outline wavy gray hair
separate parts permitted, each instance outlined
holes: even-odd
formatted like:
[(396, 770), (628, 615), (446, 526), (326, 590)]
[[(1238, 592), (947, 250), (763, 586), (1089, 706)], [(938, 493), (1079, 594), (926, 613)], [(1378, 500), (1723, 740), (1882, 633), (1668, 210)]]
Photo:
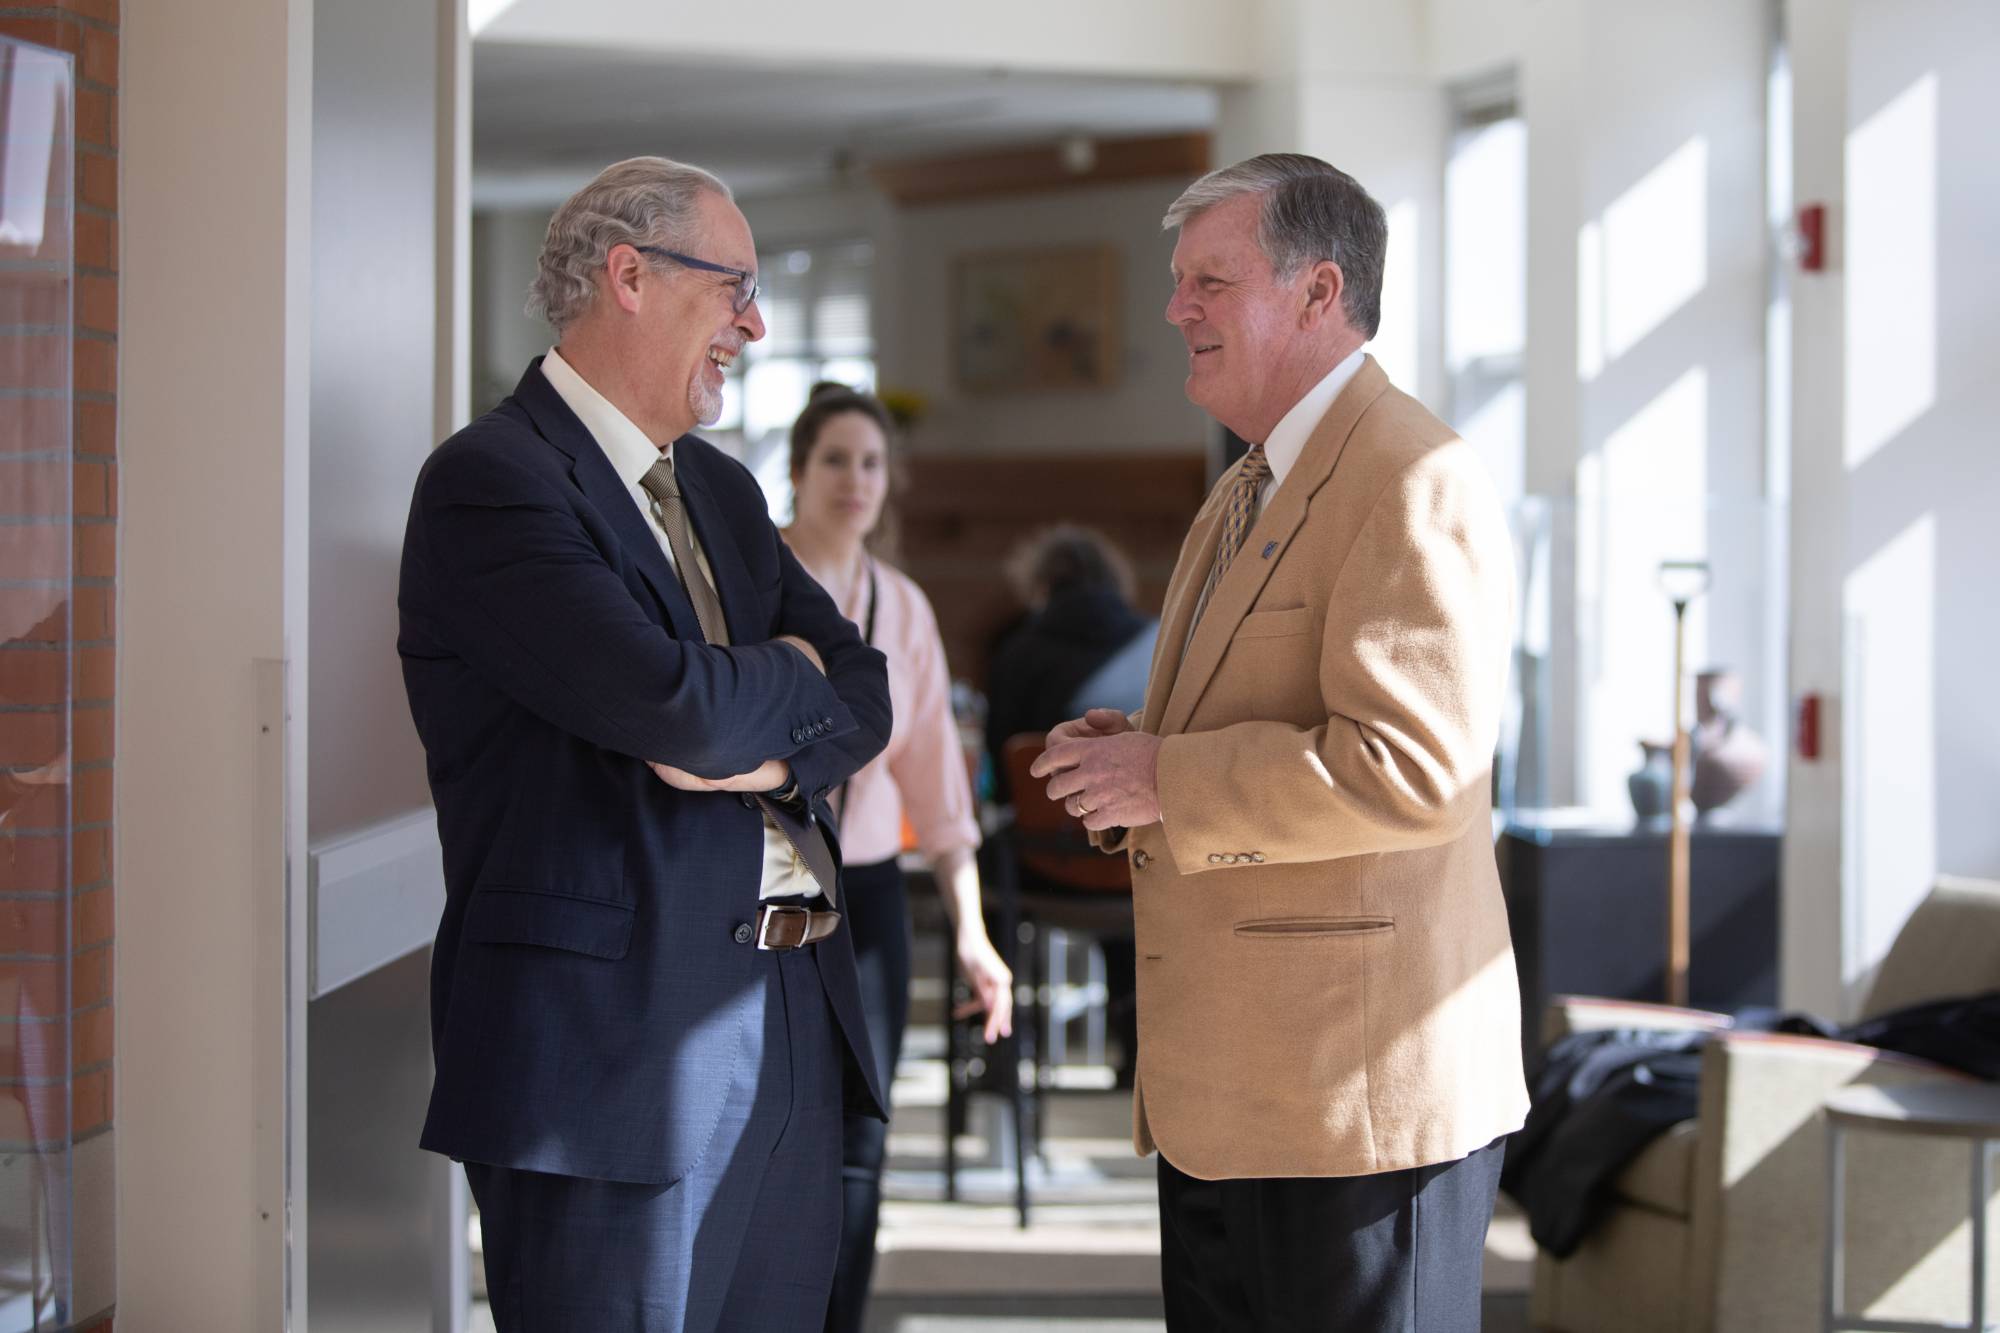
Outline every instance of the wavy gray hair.
[(1261, 155), (1211, 172), (1196, 181), (1170, 206), (1162, 222), (1163, 230), (1176, 228), (1216, 206), (1246, 194), (1264, 194), (1258, 233), (1259, 244), (1280, 280), (1288, 280), (1309, 264), (1328, 259), (1340, 267), (1344, 280), (1342, 307), (1349, 323), (1367, 338), (1374, 338), (1380, 319), (1381, 291), (1388, 230), (1385, 210), (1354, 178), (1314, 156), (1287, 153)]
[(685, 248), (687, 234), (694, 228), (700, 196), (707, 191), (732, 199), (728, 186), (708, 171), (662, 157), (635, 157), (612, 165), (568, 199), (555, 212), (548, 227), (526, 308), (528, 315), (544, 319), (559, 333), (588, 310), (596, 294), (595, 279), (616, 244), (652, 245), (673, 249)]

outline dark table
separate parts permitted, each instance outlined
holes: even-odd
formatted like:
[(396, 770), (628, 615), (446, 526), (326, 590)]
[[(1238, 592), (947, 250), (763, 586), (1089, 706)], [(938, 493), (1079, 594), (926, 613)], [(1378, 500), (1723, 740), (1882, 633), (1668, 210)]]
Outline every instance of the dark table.
[[(1667, 832), (1664, 826), (1572, 827), (1520, 822), (1505, 826), (1496, 848), (1522, 990), (1524, 1045), (1536, 1048), (1549, 998), (1567, 994), (1646, 1001), (1665, 1001)], [(1777, 1004), (1781, 831), (1764, 827), (1698, 825), (1691, 833), (1689, 1004), (1726, 1013), (1747, 1006)]]

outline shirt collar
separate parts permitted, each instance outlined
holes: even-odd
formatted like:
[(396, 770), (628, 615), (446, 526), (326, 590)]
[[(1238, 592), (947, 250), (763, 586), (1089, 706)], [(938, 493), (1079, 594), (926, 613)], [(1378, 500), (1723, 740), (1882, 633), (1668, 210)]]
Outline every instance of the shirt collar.
[(637, 486), (650, 468), (664, 456), (671, 461), (673, 446), (658, 447), (619, 409), (604, 397), (561, 357), (556, 348), (551, 348), (541, 364), (544, 376), (585, 427), (612, 464), (615, 471), (628, 486)]
[(1272, 430), (1264, 445), (1265, 455), (1271, 470), (1271, 484), (1273, 489), (1282, 484), (1289, 472), (1297, 462), (1313, 432), (1341, 391), (1359, 370), (1365, 353), (1358, 348), (1339, 363), (1291, 407)]

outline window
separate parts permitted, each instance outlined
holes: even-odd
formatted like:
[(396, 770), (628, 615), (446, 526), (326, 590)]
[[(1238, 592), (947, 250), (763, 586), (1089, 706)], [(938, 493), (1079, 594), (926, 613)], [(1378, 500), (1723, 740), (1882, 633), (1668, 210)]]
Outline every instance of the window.
[(725, 380), (723, 415), (714, 430), (736, 434), (743, 461), (758, 475), (776, 521), (789, 518), (791, 497), (787, 465), (788, 432), (817, 381), (833, 380), (871, 393), (877, 386), (870, 300), (873, 248), (867, 240), (848, 240), (780, 250), (759, 255), (760, 307), (767, 329), (765, 339), (750, 345)]
[(1485, 460), (1504, 499), (1512, 504), (1524, 493), (1525, 401), (1523, 373), (1526, 315), (1526, 131), (1510, 78), (1458, 89), (1445, 184), (1445, 353), (1452, 423)]

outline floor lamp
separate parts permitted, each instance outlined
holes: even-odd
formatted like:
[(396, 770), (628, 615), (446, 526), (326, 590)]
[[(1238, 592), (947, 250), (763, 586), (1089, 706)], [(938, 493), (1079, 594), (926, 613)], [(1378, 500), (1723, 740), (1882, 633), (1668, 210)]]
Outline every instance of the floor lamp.
[(1675, 618), (1673, 682), (1673, 736), (1669, 808), (1666, 1002), (1683, 1008), (1689, 1004), (1690, 868), (1690, 834), (1687, 803), (1691, 764), (1690, 739), (1684, 716), (1686, 614), (1691, 603), (1709, 588), (1710, 570), (1706, 560), (1670, 560), (1660, 563), (1659, 583), (1673, 605)]

